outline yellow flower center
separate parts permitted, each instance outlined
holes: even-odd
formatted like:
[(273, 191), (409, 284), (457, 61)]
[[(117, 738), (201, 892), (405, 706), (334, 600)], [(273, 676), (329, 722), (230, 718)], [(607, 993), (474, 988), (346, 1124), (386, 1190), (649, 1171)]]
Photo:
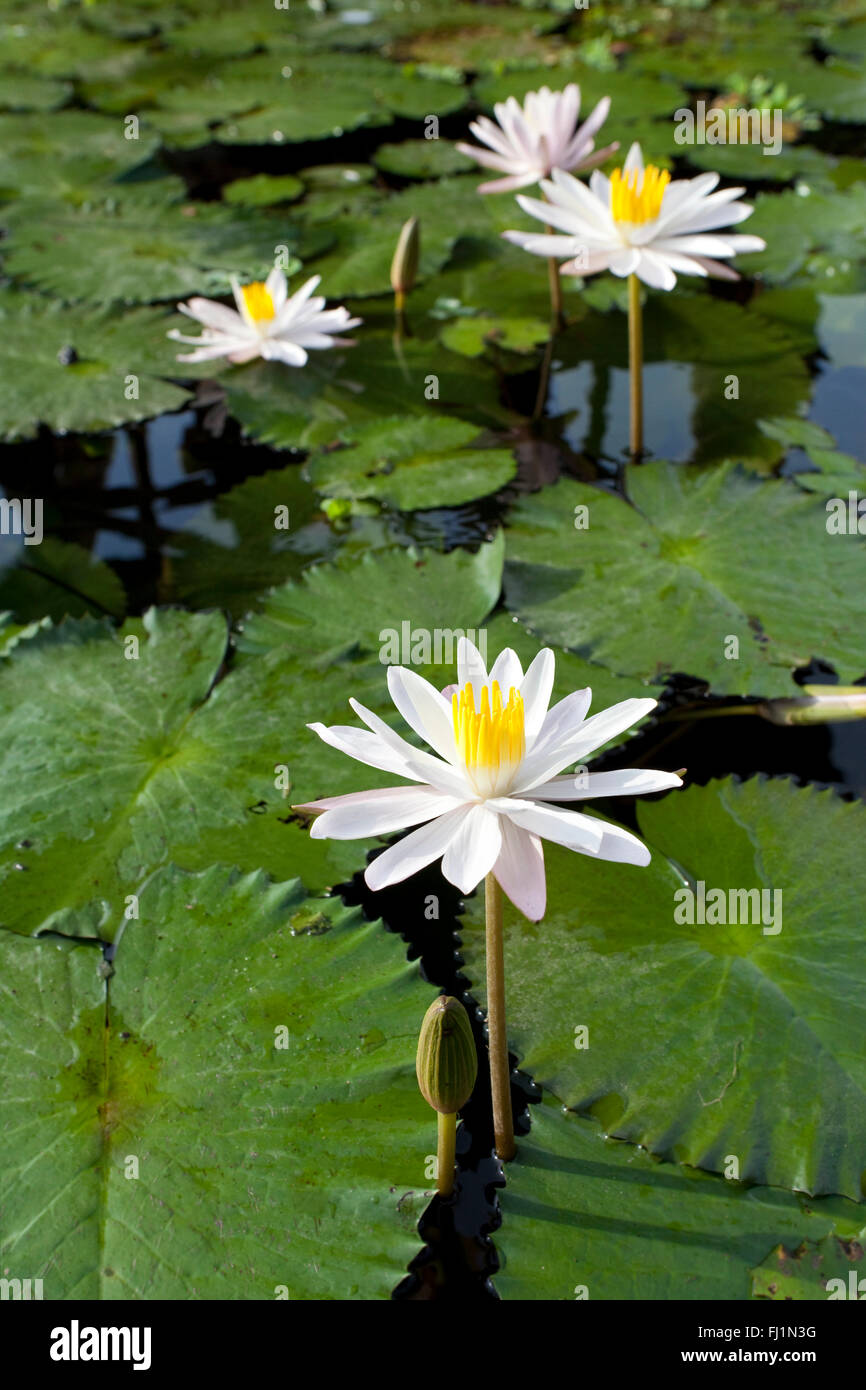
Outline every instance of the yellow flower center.
[(254, 282), (246, 286), (241, 287), (241, 294), (247, 310), (254, 322), (269, 321), (275, 317), (275, 307), (271, 295), (264, 282)]
[(472, 683), (467, 683), (460, 692), (453, 692), (452, 699), (453, 724), (456, 746), (467, 768), (497, 770), (505, 763), (516, 764), (522, 759), (525, 750), (524, 729), (524, 704), (520, 692), (514, 687), (510, 688), (507, 702), (503, 704), (499, 683), (494, 680), (489, 687), (484, 685), (481, 693), (480, 708), (476, 711)]
[(670, 174), (651, 164), (642, 172), (636, 168), (628, 172), (617, 169), (611, 174), (611, 212), (614, 220), (620, 223), (642, 224), (654, 219), (659, 215), (665, 189), (670, 181)]

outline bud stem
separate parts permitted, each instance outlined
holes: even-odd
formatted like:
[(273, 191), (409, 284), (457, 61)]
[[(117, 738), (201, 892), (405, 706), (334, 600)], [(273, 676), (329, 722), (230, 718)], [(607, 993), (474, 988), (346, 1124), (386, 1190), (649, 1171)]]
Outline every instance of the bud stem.
[(504, 1162), (514, 1157), (515, 1151), (510, 1085), (505, 1007), (503, 896), (501, 887), (491, 872), (485, 881), (486, 947), (488, 1036), (495, 1143), (496, 1153)]
[(442, 1197), (448, 1196), (452, 1193), (454, 1185), (455, 1152), (456, 1144), (456, 1113), (443, 1114), (438, 1112), (437, 1179), (437, 1190)]
[(630, 451), (633, 459), (638, 461), (643, 451), (643, 403), (642, 380), (643, 358), (642, 323), (640, 297), (640, 282), (636, 274), (630, 274), (628, 278), (629, 351), (630, 401)]

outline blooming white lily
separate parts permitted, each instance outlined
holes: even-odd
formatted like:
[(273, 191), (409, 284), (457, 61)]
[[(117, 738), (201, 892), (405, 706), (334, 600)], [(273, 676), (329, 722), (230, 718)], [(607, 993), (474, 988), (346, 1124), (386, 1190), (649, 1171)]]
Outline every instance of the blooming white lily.
[(205, 326), (199, 338), (185, 336), (178, 330), (171, 330), (167, 336), (177, 341), (193, 345), (197, 351), (178, 355), (178, 361), (199, 362), (226, 356), (231, 363), (244, 363), (258, 356), (296, 366), (303, 366), (308, 360), (308, 349), (324, 349), (339, 344), (352, 347), (351, 341), (332, 336), (361, 324), (362, 320), (350, 317), (345, 306), (326, 311), (324, 297), (312, 297), (322, 277), (315, 275), (288, 298), (286, 276), (280, 268), (274, 268), (265, 281), (242, 286), (233, 278), (231, 284), (237, 309), (198, 296), (178, 306), (179, 310)]
[(527, 93), (522, 107), (514, 96), (494, 106), (496, 122), (481, 116), (469, 129), (488, 149), (484, 149), (465, 143), (458, 143), (456, 148), (482, 165), (505, 173), (507, 177), (479, 185), (481, 194), (509, 191), (536, 183), (550, 174), (553, 169), (585, 170), (601, 163), (619, 148), (618, 141), (594, 153), (594, 137), (609, 113), (610, 97), (601, 98), (583, 125), (578, 125), (581, 96), (579, 86), (573, 83), (560, 92), (553, 92), (545, 85), (540, 91)]
[(402, 881), (442, 856), (442, 874), (466, 894), (491, 872), (509, 898), (532, 921), (543, 917), (546, 899), (542, 838), (600, 859), (646, 865), (651, 856), (641, 841), (626, 829), (548, 803), (654, 792), (682, 785), (674, 773), (637, 769), (567, 776), (555, 775), (609, 741), (655, 707), (655, 699), (630, 698), (586, 720), (592, 691), (580, 689), (549, 709), (555, 658), (550, 649), (541, 650), (525, 673), (515, 652), (508, 648), (498, 656), (489, 674), (477, 649), (464, 637), (458, 643), (458, 684), (440, 692), (412, 669), (389, 667), (388, 688), (400, 715), (434, 752), (415, 749), (379, 717), (352, 698), (350, 705), (367, 727), (308, 725), (328, 744), (367, 765), (404, 776), (416, 785), (372, 790), (307, 803), (296, 808), (319, 815), (310, 832), (314, 838), (354, 839), (421, 826), (370, 863), (365, 880), (374, 891)]
[(502, 236), (532, 253), (546, 257), (569, 258), (561, 267), (563, 273), (587, 276), (607, 269), (620, 278), (633, 274), (652, 287), (670, 291), (676, 283), (676, 272), (736, 281), (738, 274), (720, 261), (740, 253), (764, 250), (766, 243), (757, 236), (731, 234), (720, 230), (745, 220), (754, 208), (737, 200), (745, 188), (735, 187), (714, 192), (720, 176), (706, 172), (692, 179), (670, 180), (669, 174), (650, 164), (645, 169), (639, 144), (632, 144), (622, 170), (616, 170), (609, 178), (596, 169), (587, 186), (561, 169), (553, 169), (550, 181), (541, 182), (547, 202), (520, 195), (517, 200), (526, 212), (563, 233), (559, 235), (505, 231)]

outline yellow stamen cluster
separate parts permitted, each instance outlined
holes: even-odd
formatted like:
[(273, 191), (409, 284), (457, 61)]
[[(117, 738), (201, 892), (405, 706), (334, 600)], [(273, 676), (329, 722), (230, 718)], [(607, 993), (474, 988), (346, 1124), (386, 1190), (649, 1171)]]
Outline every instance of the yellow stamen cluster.
[(275, 316), (275, 307), (271, 295), (264, 282), (254, 282), (241, 288), (241, 293), (245, 305), (252, 319), (256, 322), (272, 320)]
[(507, 701), (504, 705), (499, 683), (494, 680), (489, 687), (482, 687), (479, 711), (475, 709), (473, 685), (467, 682), (461, 692), (452, 694), (453, 725), (456, 745), (467, 768), (497, 769), (504, 763), (518, 763), (523, 756), (525, 747), (524, 736), (524, 704), (520, 692), (511, 686)]
[(659, 215), (665, 189), (670, 181), (670, 174), (651, 164), (645, 168), (641, 179), (641, 173), (637, 168), (627, 172), (617, 169), (611, 174), (611, 213), (615, 221), (622, 223), (642, 224), (654, 219)]

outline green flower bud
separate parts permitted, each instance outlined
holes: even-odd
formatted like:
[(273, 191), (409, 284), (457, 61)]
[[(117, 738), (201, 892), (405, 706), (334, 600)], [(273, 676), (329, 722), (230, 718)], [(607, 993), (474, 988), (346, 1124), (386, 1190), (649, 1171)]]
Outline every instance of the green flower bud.
[(420, 244), (420, 228), (419, 219), (413, 216), (402, 227), (392, 262), (390, 274), (391, 286), (395, 293), (401, 296), (411, 291), (414, 286), (418, 268)]
[(466, 1104), (472, 1094), (477, 1074), (477, 1052), (468, 1013), (458, 999), (447, 996), (439, 996), (425, 1014), (420, 1033), (416, 1061), (416, 1071), (420, 1089), (428, 1104), (441, 1114), (454, 1114)]
[(779, 698), (765, 702), (758, 707), (758, 713), (771, 722), (782, 725), (807, 724), (821, 724), (833, 722), (844, 722), (866, 718), (866, 687), (860, 686), (847, 687), (830, 685), (803, 686), (803, 697)]

